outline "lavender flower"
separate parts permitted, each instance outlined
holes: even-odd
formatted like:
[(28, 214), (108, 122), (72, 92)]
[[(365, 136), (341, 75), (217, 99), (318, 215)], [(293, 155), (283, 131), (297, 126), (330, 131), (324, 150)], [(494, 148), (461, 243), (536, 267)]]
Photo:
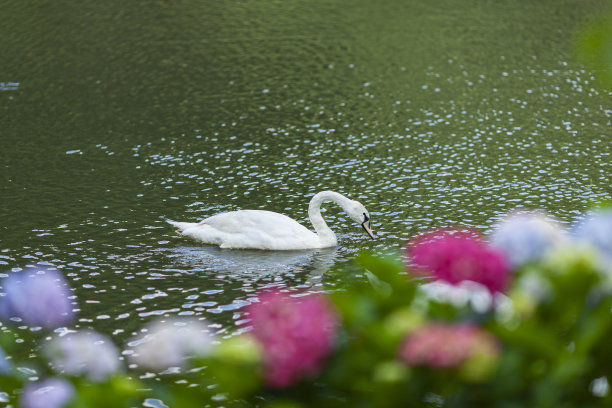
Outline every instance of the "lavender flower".
[(121, 369), (121, 363), (119, 359), (119, 351), (112, 341), (107, 337), (94, 331), (88, 330), (83, 330), (55, 338), (45, 345), (44, 352), (49, 359), (52, 367), (59, 372), (75, 376), (84, 375), (92, 381), (99, 382), (104, 380), (110, 375)]
[(8, 359), (7, 355), (6, 354), (2, 348), (0, 348), (0, 375), (5, 374), (9, 374), (13, 367), (13, 366)]
[(540, 212), (511, 213), (495, 226), (490, 238), (493, 247), (498, 248), (506, 254), (513, 268), (518, 267), (528, 262), (539, 260), (546, 256), (551, 249), (564, 242), (565, 238), (563, 230), (555, 223)]
[(599, 252), (606, 263), (612, 265), (612, 207), (606, 209), (602, 209), (588, 213), (587, 216), (575, 225), (572, 232), (572, 236), (576, 241), (585, 242), (591, 245)]
[(63, 276), (56, 269), (46, 269), (36, 268), (14, 273), (2, 281), (2, 285), (5, 296), (0, 299), (0, 317), (5, 320), (16, 317), (21, 319), (24, 323), (30, 326), (39, 326), (50, 329), (64, 326), (70, 324), (73, 320), (74, 316), (72, 304), (69, 299), (70, 290)]
[(63, 379), (57, 378), (49, 378), (42, 381), (28, 384), (24, 389), (21, 397), (20, 404), (22, 408), (62, 408), (66, 406), (74, 396), (75, 391), (73, 385), (69, 382)]
[(130, 360), (141, 368), (153, 370), (159, 372), (172, 367), (184, 367), (189, 357), (206, 355), (211, 351), (214, 339), (206, 322), (193, 319), (172, 319), (164, 321), (160, 320), (149, 324), (145, 330), (146, 334), (127, 343), (133, 350), (130, 356)]
[(260, 302), (249, 306), (248, 312), (252, 320), (253, 334), (262, 347), (266, 382), (273, 387), (285, 387), (295, 383), (305, 376), (310, 376), (318, 374), (322, 368), (324, 360), (330, 353), (335, 339), (338, 322), (337, 316), (330, 302), (322, 295), (312, 294), (301, 297), (291, 297), (278, 291), (264, 292), (260, 297)]

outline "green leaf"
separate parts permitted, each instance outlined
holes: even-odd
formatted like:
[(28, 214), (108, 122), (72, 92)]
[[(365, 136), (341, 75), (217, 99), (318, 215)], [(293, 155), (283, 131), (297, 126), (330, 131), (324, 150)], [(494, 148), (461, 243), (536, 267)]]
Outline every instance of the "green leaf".
[(387, 297), (391, 296), (392, 292), (392, 287), (389, 283), (385, 282), (380, 279), (370, 271), (366, 269), (365, 274), (373, 288), (379, 295), (383, 297)]

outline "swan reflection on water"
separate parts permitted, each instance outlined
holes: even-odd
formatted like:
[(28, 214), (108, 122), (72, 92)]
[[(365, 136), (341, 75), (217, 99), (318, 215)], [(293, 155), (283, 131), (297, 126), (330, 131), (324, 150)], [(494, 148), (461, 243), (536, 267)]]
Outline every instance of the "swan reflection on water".
[(172, 248), (169, 257), (174, 258), (184, 266), (189, 268), (187, 272), (204, 272), (228, 275), (238, 278), (261, 278), (281, 275), (306, 273), (313, 278), (319, 278), (330, 269), (339, 254), (337, 248), (329, 248), (285, 251), (239, 250), (229, 250), (216, 247), (182, 247)]

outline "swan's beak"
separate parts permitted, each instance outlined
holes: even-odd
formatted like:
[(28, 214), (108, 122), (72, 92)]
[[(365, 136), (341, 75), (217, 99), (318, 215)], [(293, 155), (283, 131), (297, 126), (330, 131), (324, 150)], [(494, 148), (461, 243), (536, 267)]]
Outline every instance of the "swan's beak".
[(371, 238), (373, 240), (375, 240), (375, 237), (371, 229), (369, 220), (364, 222), (361, 225), (366, 232)]

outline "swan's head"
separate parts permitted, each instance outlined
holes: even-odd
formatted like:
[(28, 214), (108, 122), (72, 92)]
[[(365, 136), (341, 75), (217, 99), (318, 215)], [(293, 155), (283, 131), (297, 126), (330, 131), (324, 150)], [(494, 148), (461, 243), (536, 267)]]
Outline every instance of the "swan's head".
[(370, 215), (364, 206), (360, 203), (356, 201), (353, 201), (351, 206), (347, 209), (347, 213), (355, 222), (359, 223), (370, 237), (371, 237), (374, 241), (375, 237), (371, 229), (370, 220)]

